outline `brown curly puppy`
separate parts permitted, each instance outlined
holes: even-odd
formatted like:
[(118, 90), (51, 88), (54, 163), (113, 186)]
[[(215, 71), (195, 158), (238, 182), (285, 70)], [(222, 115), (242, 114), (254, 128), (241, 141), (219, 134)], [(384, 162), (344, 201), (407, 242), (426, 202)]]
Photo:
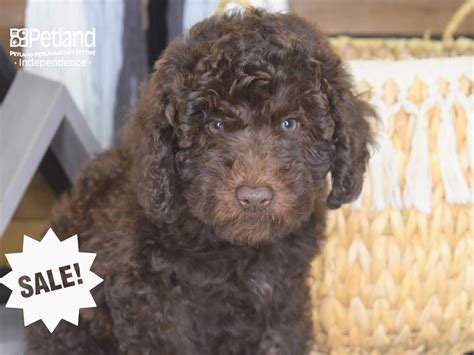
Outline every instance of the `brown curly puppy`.
[[(350, 77), (322, 34), (296, 16), (250, 10), (207, 19), (196, 25), (185, 39), (173, 42), (156, 64), (154, 72), (145, 86), (136, 113), (124, 129), (122, 143), (85, 166), (71, 191), (56, 210), (53, 228), (62, 238), (78, 233), (82, 250), (98, 253), (93, 270), (105, 279), (93, 292), (98, 308), (82, 310), (78, 327), (62, 322), (52, 335), (39, 323), (28, 327), (29, 354), (303, 354), (309, 351), (312, 333), (308, 290), (305, 282), (310, 264), (324, 235), (325, 211), (356, 199), (361, 190), (371, 137), (368, 120), (374, 111), (354, 95)], [(328, 172), (332, 179), (331, 192), (327, 192)]]

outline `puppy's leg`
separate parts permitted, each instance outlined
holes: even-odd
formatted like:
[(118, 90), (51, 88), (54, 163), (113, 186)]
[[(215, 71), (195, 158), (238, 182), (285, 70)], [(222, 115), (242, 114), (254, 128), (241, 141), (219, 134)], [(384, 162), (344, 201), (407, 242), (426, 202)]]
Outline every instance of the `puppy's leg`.
[(98, 355), (117, 354), (117, 348), (115, 338), (112, 332), (112, 324), (105, 301), (103, 289), (101, 284), (93, 290), (93, 296), (97, 304), (97, 308), (81, 309), (78, 327), (63, 320), (59, 324), (52, 334), (41, 321), (39, 321), (26, 327), (25, 331), (27, 347), (26, 355), (82, 355), (91, 354)]
[(110, 279), (106, 286), (106, 298), (113, 319), (114, 333), (119, 343), (120, 354), (135, 355), (139, 354), (176, 355), (192, 355), (203, 354), (195, 346), (189, 335), (193, 333), (187, 309), (179, 294), (179, 290), (172, 290), (167, 288), (165, 280), (169, 278), (167, 270), (153, 275), (148, 278), (143, 278), (132, 272), (127, 272)]
[(262, 334), (260, 341), (258, 352), (259, 355), (278, 355), (309, 354), (311, 350), (313, 329), (310, 315), (311, 309), (309, 302), (309, 297), (305, 285), (304, 277), (298, 280), (295, 280), (293, 285), (291, 284), (284, 296), (276, 302), (279, 305), (268, 312), (267, 327)]
[(89, 325), (83, 326), (82, 324), (76, 326), (62, 320), (53, 333), (50, 333), (46, 327), (42, 322), (37, 322), (27, 327), (25, 331), (26, 335), (27, 345), (26, 355), (87, 355), (91, 354), (98, 355), (117, 354), (115, 345), (110, 338), (101, 340), (91, 336)]

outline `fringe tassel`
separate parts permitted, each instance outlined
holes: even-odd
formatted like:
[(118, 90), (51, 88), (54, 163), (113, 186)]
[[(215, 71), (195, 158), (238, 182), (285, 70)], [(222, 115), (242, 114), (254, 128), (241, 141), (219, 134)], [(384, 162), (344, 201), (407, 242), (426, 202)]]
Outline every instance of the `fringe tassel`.
[(388, 135), (388, 128), (387, 119), (393, 119), (393, 114), (399, 110), (399, 105), (390, 109), (385, 108), (383, 112), (391, 113), (384, 116), (380, 125), (377, 140), (379, 147), (378, 151), (371, 157), (370, 163), (370, 167), (372, 179), (372, 202), (374, 210), (382, 210), (389, 207), (398, 209), (402, 208), (401, 191), (399, 183), (399, 177), (396, 151)]
[(456, 138), (451, 115), (451, 111), (453, 104), (453, 100), (450, 96), (449, 99), (439, 104), (441, 108), (441, 122), (437, 137), (437, 145), (441, 177), (443, 182), (445, 192), (447, 201), (453, 203), (468, 203), (470, 199), (470, 193), (469, 188), (464, 177), (457, 151), (456, 142)]
[(386, 208), (385, 195), (384, 180), (384, 158), (382, 152), (378, 152), (372, 156), (370, 160), (371, 185), (372, 193), (371, 195), (372, 199), (372, 208), (377, 211)]
[(474, 95), (471, 94), (467, 99), (466, 97), (466, 102), (463, 106), (466, 113), (467, 119), (467, 128), (466, 132), (468, 152), (469, 159), (471, 172), (471, 181), (469, 181), (470, 187), (471, 188), (470, 195), (470, 202), (474, 204)]
[[(401, 188), (399, 182), (399, 175), (397, 157), (397, 153), (388, 134), (388, 122), (402, 106), (399, 104), (388, 108), (382, 100), (380, 93), (384, 90), (380, 87), (377, 93), (375, 92), (372, 98), (372, 104), (378, 113), (386, 113), (381, 115), (379, 124), (377, 127), (377, 137), (376, 139), (377, 145), (371, 155), (367, 174), (370, 174), (371, 180), (371, 208), (376, 211), (385, 209), (389, 207), (397, 209), (403, 208), (401, 193)], [(352, 203), (352, 209), (358, 209), (362, 208), (364, 196), (366, 195), (368, 181), (366, 180), (361, 194), (357, 200)]]
[[(432, 183), (429, 165), (428, 130), (427, 120), (425, 112), (420, 112), (416, 118), (416, 125), (411, 144), (411, 152), (405, 176), (405, 186), (403, 195), (405, 206), (410, 207), (412, 206), (424, 213), (430, 213), (431, 209), (431, 205)], [(416, 112), (417, 108), (415, 106), (411, 112)], [(405, 103), (405, 107), (414, 105)]]
[(391, 208), (400, 209), (403, 207), (401, 193), (401, 188), (399, 182), (399, 175), (397, 158), (397, 154), (390, 140), (388, 138), (383, 144), (383, 148), (384, 161), (385, 165), (384, 167), (386, 178), (387, 199)]
[(401, 195), (401, 189), (399, 181), (399, 164), (397, 160), (397, 152), (389, 136), (388, 128), (389, 126), (389, 120), (394, 120), (395, 113), (399, 111), (402, 106), (400, 102), (389, 108), (384, 109), (388, 114), (383, 119), (383, 128), (381, 136), (380, 146), (383, 159), (383, 166), (379, 167), (384, 171), (385, 178), (384, 191), (385, 198), (388, 202), (388, 206), (384, 206), (397, 209), (401, 209), (403, 206)]
[[(387, 123), (386, 125), (387, 116), (381, 116), (377, 126), (376, 139), (377, 145), (371, 155), (369, 162), (369, 172), (371, 176), (371, 207), (375, 210), (382, 210), (387, 207), (385, 199), (384, 182), (385, 179), (383, 165), (384, 167), (384, 153), (383, 148), (388, 138), (387, 135)], [(387, 107), (383, 102), (380, 94), (384, 88), (380, 87), (378, 94), (374, 95), (373, 99), (375, 101), (373, 105), (377, 112), (387, 112)]]
[[(452, 203), (474, 203), (474, 96), (471, 92), (467, 97), (462, 91), (460, 78), (467, 75), (472, 83), (472, 57), (467, 57), (442, 59), (414, 60), (396, 62), (384, 61), (351, 61), (350, 66), (357, 82), (365, 82), (370, 88), (370, 102), (376, 109), (384, 125), (379, 127), (378, 149), (370, 160), (368, 176), (364, 185), (363, 196), (353, 203), (352, 208), (364, 207), (368, 201), (374, 210), (389, 208), (399, 209), (413, 207), (424, 213), (430, 213), (432, 208), (432, 184), (429, 145), (427, 112), (433, 107), (440, 107), (440, 128), (435, 140), (441, 179), (446, 196), (446, 201)], [(408, 162), (404, 169), (404, 176), (400, 176), (399, 154), (406, 154), (396, 150), (388, 131), (390, 120), (401, 108), (416, 120)], [(461, 106), (467, 117), (466, 135), (470, 173), (469, 182), (464, 173), (465, 156), (457, 153), (455, 126), (449, 111), (455, 101)], [(409, 98), (411, 85), (418, 78), (427, 85), (427, 89), (420, 98), (421, 107), (415, 105)], [(439, 85), (440, 78), (449, 82), (447, 99), (442, 96)], [(389, 80), (393, 80), (397, 86), (394, 90), (385, 87)], [(400, 179), (404, 180), (405, 186), (401, 188)], [(371, 186), (365, 187), (369, 182)]]

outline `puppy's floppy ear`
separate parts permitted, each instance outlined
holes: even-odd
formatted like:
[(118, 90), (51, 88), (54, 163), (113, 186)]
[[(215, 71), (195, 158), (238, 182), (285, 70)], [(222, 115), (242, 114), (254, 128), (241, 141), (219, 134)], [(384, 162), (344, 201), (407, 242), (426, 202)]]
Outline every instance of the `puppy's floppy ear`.
[(123, 129), (123, 140), (126, 148), (130, 154), (131, 174), (132, 184), (137, 194), (139, 204), (145, 209), (146, 213), (153, 221), (172, 223), (178, 215), (175, 209), (175, 203), (177, 184), (177, 174), (175, 164), (175, 155), (177, 151), (177, 147), (174, 129), (176, 112), (174, 102), (170, 102), (170, 84), (165, 84), (165, 68), (166, 64), (162, 58), (155, 66), (155, 70), (142, 88), (140, 98), (134, 116)]
[(358, 98), (354, 93), (352, 80), (344, 67), (341, 59), (335, 52), (322, 32), (309, 23), (293, 15), (287, 15), (285, 19), (289, 28), (297, 34), (299, 39), (309, 51), (312, 65), (315, 69), (315, 75), (318, 79), (318, 90), (321, 90), (324, 97), (319, 104), (326, 111), (325, 124), (325, 138), (332, 142), (334, 153), (331, 154), (330, 169), (332, 180), (332, 189), (327, 199), (328, 208), (337, 209), (341, 204), (350, 202), (356, 199), (362, 190), (363, 178), (369, 156), (369, 146), (373, 143), (369, 123), (369, 118), (377, 118), (370, 105)]
[(362, 190), (363, 182), (363, 177), (369, 157), (369, 147), (373, 142), (369, 122), (369, 118), (375, 118), (375, 113), (371, 106), (356, 96), (353, 89), (351, 78), (344, 68), (341, 61), (334, 53), (331, 59), (325, 62), (326, 66), (322, 86), (327, 96), (329, 104), (329, 113), (335, 125), (332, 139), (335, 146), (335, 154), (332, 159), (330, 169), (332, 181), (332, 189), (327, 199), (328, 208), (335, 209), (344, 203), (348, 203), (356, 199)]

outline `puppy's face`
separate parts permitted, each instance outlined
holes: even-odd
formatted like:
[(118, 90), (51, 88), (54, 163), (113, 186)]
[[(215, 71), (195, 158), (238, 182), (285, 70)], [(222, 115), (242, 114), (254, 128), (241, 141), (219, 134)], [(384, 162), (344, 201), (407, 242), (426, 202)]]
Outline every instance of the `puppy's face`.
[[(302, 20), (290, 15), (273, 15), (255, 9), (241, 15), (237, 14), (207, 19), (194, 27), (186, 39), (172, 44), (155, 66), (156, 70), (144, 89), (134, 118), (124, 132), (126, 141), (130, 145), (133, 164), (132, 175), (139, 202), (149, 217), (157, 222), (175, 223), (184, 207), (203, 223), (214, 228), (219, 236), (228, 240), (256, 244), (286, 235), (298, 229), (314, 212), (315, 203), (335, 208), (356, 198), (361, 190), (371, 136), (366, 116), (373, 115), (372, 109), (353, 94), (352, 83), (339, 58), (332, 50), (323, 35)], [(331, 173), (332, 184), (329, 196), (325, 194), (327, 172)]]
[[(334, 126), (327, 116), (327, 107), (316, 99), (322, 94), (314, 90), (314, 84), (302, 76), (294, 78), (289, 67), (281, 66), (278, 81), (257, 72), (262, 69), (245, 72), (239, 77), (231, 76), (224, 80), (215, 80), (212, 84), (208, 82), (202, 90), (193, 90), (190, 96), (197, 100), (198, 109), (188, 116), (188, 124), (184, 124), (192, 144), (187, 148), (181, 148), (177, 154), (178, 168), (186, 201), (191, 212), (203, 222), (213, 226), (222, 238), (254, 244), (291, 233), (310, 217), (316, 199), (321, 193), (331, 162), (331, 155), (336, 149), (331, 139)], [(191, 100), (184, 104), (189, 113), (196, 101)]]

